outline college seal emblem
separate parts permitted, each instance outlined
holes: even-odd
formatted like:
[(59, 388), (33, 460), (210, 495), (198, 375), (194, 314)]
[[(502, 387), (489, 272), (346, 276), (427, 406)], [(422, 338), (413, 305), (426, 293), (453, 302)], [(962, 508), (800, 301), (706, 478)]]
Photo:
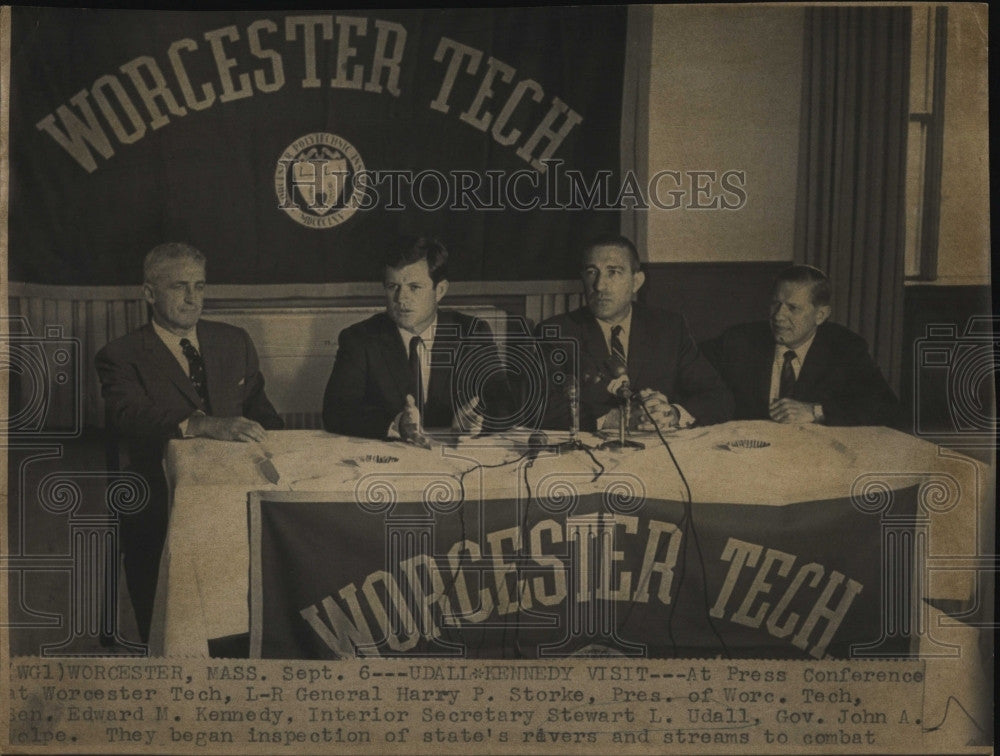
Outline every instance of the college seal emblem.
[(339, 225), (352, 216), (361, 204), (365, 189), (363, 178), (365, 167), (360, 155), (350, 143), (335, 134), (324, 132), (316, 132), (301, 137), (293, 142), (278, 159), (275, 172), (275, 187), (279, 207), (298, 223), (309, 228), (324, 229)]

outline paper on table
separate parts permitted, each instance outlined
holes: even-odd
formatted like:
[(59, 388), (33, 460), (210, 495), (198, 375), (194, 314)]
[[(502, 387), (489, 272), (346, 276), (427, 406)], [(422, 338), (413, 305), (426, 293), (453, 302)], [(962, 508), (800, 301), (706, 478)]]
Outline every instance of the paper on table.
[(257, 445), (262, 456), (258, 457), (257, 462), (257, 466), (258, 470), (269, 483), (276, 484), (280, 481), (280, 476), (272, 460), (273, 455), (269, 449), (262, 443), (258, 442)]

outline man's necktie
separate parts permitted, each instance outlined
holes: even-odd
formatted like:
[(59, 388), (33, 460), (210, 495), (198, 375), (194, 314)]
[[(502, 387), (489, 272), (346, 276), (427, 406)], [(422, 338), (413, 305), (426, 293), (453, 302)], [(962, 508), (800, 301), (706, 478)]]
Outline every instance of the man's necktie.
[(420, 336), (413, 336), (410, 341), (409, 348), (409, 363), (412, 381), (414, 386), (413, 394), (418, 408), (422, 408), (424, 403), (423, 388), (422, 369), (420, 355), (420, 347), (423, 343)]
[(621, 335), (624, 328), (620, 325), (616, 325), (611, 330), (611, 338), (610, 343), (612, 356), (623, 368), (627, 368), (627, 363), (625, 351), (621, 339)]
[(790, 396), (793, 390), (796, 378), (792, 364), (797, 355), (794, 351), (789, 350), (784, 353), (784, 361), (781, 370), (779, 388), (779, 398), (784, 398)]
[(188, 362), (189, 368), (189, 377), (196, 391), (203, 402), (206, 411), (210, 412), (204, 360), (198, 351), (188, 338), (183, 338), (180, 342), (183, 352)]

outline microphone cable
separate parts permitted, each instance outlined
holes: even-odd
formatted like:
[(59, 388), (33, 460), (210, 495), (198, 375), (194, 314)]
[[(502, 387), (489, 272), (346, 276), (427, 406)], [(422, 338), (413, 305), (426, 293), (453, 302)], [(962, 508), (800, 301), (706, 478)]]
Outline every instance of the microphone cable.
[(593, 453), (592, 448), (585, 445), (581, 442), (577, 441), (577, 448), (586, 452), (597, 469), (591, 481), (593, 483), (597, 481), (605, 472), (606, 470), (604, 466), (596, 457)]
[[(521, 647), (520, 642), (521, 603), (522, 597), (520, 587), (521, 583), (520, 575), (524, 567), (524, 553), (526, 549), (530, 558), (529, 533), (528, 525), (531, 505), (534, 497), (529, 478), (529, 472), (542, 451), (561, 451), (558, 444), (550, 445), (544, 432), (536, 431), (529, 438), (529, 449), (520, 459), (527, 455), (528, 460), (522, 467), (524, 484), (526, 495), (522, 518), (519, 524), (521, 542), (515, 570), (515, 587), (518, 609), (515, 620), (513, 646), (520, 658), (528, 658)], [(577, 440), (572, 448), (585, 451), (596, 467), (592, 482), (596, 482), (605, 471), (604, 465), (598, 461), (589, 447)]]
[[(672, 622), (686, 574), (687, 556), (687, 543), (688, 539), (683, 537), (692, 519), (691, 507), (692, 497), (691, 491), (687, 480), (662, 432), (652, 416), (639, 392), (629, 394), (637, 398), (646, 414), (650, 419), (663, 445), (666, 449), (683, 484), (686, 498), (682, 503), (683, 511), (682, 516), (678, 524), (682, 537), (680, 559), (676, 574), (676, 588), (677, 601), (671, 601), (668, 610), (666, 624), (666, 630), (674, 659), (677, 655), (677, 645), (673, 633)], [(625, 625), (628, 621), (635, 604), (634, 598), (629, 604), (622, 621), (621, 626)], [(669, 540), (658, 548), (654, 556), (657, 560), (661, 556), (660, 549), (669, 547)], [(724, 642), (719, 638), (720, 642), (725, 646)]]
[[(698, 557), (702, 572), (703, 586), (702, 595), (706, 619), (713, 633), (720, 643), (727, 658), (733, 658), (730, 650), (716, 627), (711, 615), (708, 603), (707, 584), (708, 579), (705, 562), (693, 516), (693, 498), (689, 484), (670, 446), (649, 409), (644, 398), (639, 393), (635, 393), (646, 415), (649, 419), (668, 454), (683, 483), (687, 498), (684, 502), (684, 515), (682, 519), (684, 526), (682, 533), (689, 528), (696, 547)], [(679, 600), (683, 576), (683, 572), (678, 581), (678, 590), (677, 594)], [(686, 538), (682, 546), (684, 555), (683, 563), (686, 568)], [(673, 610), (669, 617), (673, 618)]]
[[(456, 476), (459, 486), (459, 500), (457, 508), (459, 520), (460, 539), (463, 544), (466, 540), (466, 525), (464, 508), (466, 497), (465, 477), (475, 471), (500, 468), (505, 466), (519, 463), (531, 454), (533, 450), (529, 449), (513, 459), (489, 465), (477, 462), (468, 468), (458, 472)], [(458, 574), (463, 568), (466, 557), (458, 554), (455, 564), (448, 569), (444, 593), (447, 596), (451, 595), (454, 589)], [(456, 622), (453, 629), (459, 634), (459, 643), (467, 642), (465, 627), (458, 616), (452, 616)], [(486, 640), (485, 635), (479, 643), (480, 648)]]
[[(536, 434), (532, 434), (529, 440), (528, 460), (522, 467), (526, 495), (522, 517), (519, 526), (520, 541), (514, 573), (515, 578), (514, 589), (516, 596), (517, 608), (514, 619), (513, 638), (513, 650), (516, 658), (527, 658), (520, 644), (520, 629), (522, 602), (521, 581), (520, 577), (526, 551), (530, 552), (528, 545), (528, 521), (531, 502), (533, 497), (528, 474), (544, 447), (537, 444)], [(506, 636), (507, 623), (505, 623), (503, 636)], [(502, 643), (505, 650), (506, 644)]]

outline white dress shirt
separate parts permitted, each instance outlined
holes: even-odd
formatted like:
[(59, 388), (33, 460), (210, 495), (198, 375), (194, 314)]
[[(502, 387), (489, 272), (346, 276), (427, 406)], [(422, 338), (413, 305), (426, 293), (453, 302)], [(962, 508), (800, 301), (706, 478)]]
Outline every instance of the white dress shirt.
[[(771, 404), (779, 398), (781, 374), (784, 363), (784, 355), (791, 348), (780, 344), (775, 344), (774, 361), (773, 359), (769, 399)], [(791, 360), (792, 367), (797, 380), (807, 354), (815, 337), (815, 333), (805, 343), (791, 350), (795, 352), (796, 357)]]
[(187, 376), (190, 372), (189, 363), (180, 344), (182, 339), (188, 339), (195, 348), (200, 352), (200, 346), (197, 336), (197, 331), (196, 327), (191, 329), (183, 335), (178, 335), (167, 330), (161, 326), (153, 319), (151, 323), (154, 331), (181, 366)]
[[(632, 316), (631, 306), (626, 316), (616, 323), (611, 323), (595, 318), (603, 334), (609, 354), (612, 353), (611, 345), (612, 331), (615, 326), (621, 326), (622, 330), (619, 336), (627, 364)], [(691, 415), (679, 404), (671, 402), (672, 406), (678, 411), (678, 427), (685, 428), (695, 423), (695, 418)], [(612, 411), (598, 419), (597, 424), (598, 429), (606, 428), (617, 425), (617, 419)], [(631, 387), (638, 391), (644, 387)]]
[(622, 320), (616, 323), (609, 323), (600, 319), (596, 319), (598, 324), (602, 331), (609, 354), (611, 350), (612, 329), (616, 326), (621, 326), (622, 331), (619, 337), (622, 345), (623, 351), (627, 362), (632, 315), (632, 310), (630, 306), (628, 313)]
[[(397, 328), (404, 346), (405, 354), (409, 355), (410, 342), (414, 336), (420, 336), (422, 342), (418, 349), (418, 354), (420, 359), (421, 371), (422, 394), (426, 403), (428, 393), (431, 370), (431, 362), (430, 357), (433, 346), (437, 320), (437, 315), (421, 333), (417, 334), (402, 328)], [(386, 434), (388, 438), (400, 438), (398, 425), (401, 412), (394, 419)]]
[[(181, 367), (185, 375), (190, 375), (190, 365), (180, 344), (182, 339), (188, 339), (194, 347), (200, 354), (200, 345), (198, 340), (196, 327), (190, 329), (183, 335), (178, 335), (160, 326), (155, 320), (150, 320), (154, 331), (177, 361)], [(187, 432), (190, 416), (179, 423), (178, 427), (183, 438), (192, 438)]]
[(430, 354), (433, 346), (437, 320), (436, 314), (433, 320), (426, 329), (419, 334), (415, 334), (403, 328), (398, 329), (404, 346), (404, 350), (409, 357), (410, 342), (414, 336), (419, 336), (422, 342), (418, 348), (421, 368), (422, 392), (425, 403), (428, 394), (431, 366)]

